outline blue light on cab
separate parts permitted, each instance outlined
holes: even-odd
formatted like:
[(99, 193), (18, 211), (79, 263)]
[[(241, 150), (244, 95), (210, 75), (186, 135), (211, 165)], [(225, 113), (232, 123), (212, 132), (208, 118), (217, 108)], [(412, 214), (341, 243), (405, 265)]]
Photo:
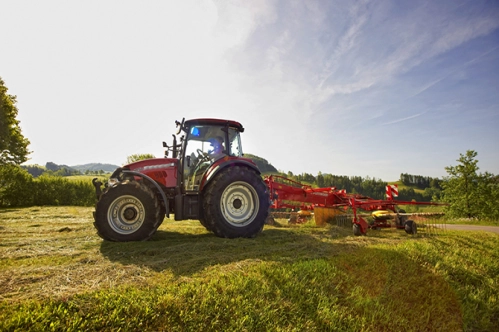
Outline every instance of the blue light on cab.
[(195, 136), (199, 136), (200, 132), (199, 133), (199, 128), (195, 127), (192, 127), (191, 130), (191, 135)]

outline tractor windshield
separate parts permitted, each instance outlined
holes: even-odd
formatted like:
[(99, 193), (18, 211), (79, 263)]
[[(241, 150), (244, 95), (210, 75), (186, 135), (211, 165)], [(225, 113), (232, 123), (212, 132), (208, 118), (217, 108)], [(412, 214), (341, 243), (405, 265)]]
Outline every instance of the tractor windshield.
[(226, 156), (242, 157), (242, 152), (240, 136), (238, 130), (234, 128), (224, 126), (208, 125), (197, 125), (188, 128), (185, 147), (185, 159), (183, 165), (185, 190), (198, 190), (200, 182), (205, 171), (217, 160)]

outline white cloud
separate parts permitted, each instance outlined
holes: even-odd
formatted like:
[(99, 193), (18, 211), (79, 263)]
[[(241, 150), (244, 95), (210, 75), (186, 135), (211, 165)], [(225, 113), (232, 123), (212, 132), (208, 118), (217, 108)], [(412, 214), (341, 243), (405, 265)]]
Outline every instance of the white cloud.
[(413, 119), (422, 115), (428, 112), (423, 112), (421, 113), (420, 113), (410, 116), (400, 119), (395, 120), (388, 122), (387, 122), (381, 125), (390, 125), (398, 123), (412, 119)]

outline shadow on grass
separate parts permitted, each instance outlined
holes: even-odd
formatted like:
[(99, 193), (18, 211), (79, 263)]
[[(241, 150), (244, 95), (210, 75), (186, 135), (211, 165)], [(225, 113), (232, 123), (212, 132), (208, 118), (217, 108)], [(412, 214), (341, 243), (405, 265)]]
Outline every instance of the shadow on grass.
[[(265, 230), (254, 239), (239, 238), (235, 239), (229, 239), (219, 238), (210, 233), (192, 234), (159, 230), (150, 241), (142, 242), (113, 242), (103, 241), (100, 248), (101, 253), (110, 260), (119, 262), (125, 265), (133, 264), (147, 267), (157, 271), (169, 270), (178, 275), (190, 275), (211, 266), (247, 260), (284, 261), (294, 261), (298, 259), (314, 259), (328, 257), (350, 250), (357, 246), (356, 244), (334, 243), (324, 241), (320, 238), (332, 236), (326, 233), (312, 234), (284, 228), (271, 228)], [(333, 237), (345, 237), (340, 234), (332, 234)]]
[(413, 330), (420, 331), (457, 331), (462, 329), (463, 322), (461, 304), (454, 290), (442, 276), (435, 273), (430, 268), (411, 258), (406, 251), (397, 249), (364, 247), (357, 250), (349, 255), (343, 255), (335, 259), (336, 267), (341, 271), (339, 275), (340, 283), (339, 289), (344, 297), (339, 297), (346, 301), (345, 306), (352, 308), (353, 316), (360, 314), (373, 324), (369, 329), (375, 331), (379, 330), (388, 331), (392, 330), (405, 331)]
[[(261, 298), (272, 310), (261, 312), (256, 308), (253, 313), (263, 321), (274, 322), (266, 328), (291, 324), (303, 324), (298, 317), (305, 317), (317, 330), (345, 330), (456, 331), (462, 329), (462, 314), (459, 301), (455, 293), (442, 276), (436, 274), (401, 250), (386, 248), (375, 248), (358, 245), (366, 238), (340, 238), (338, 242), (323, 241), (313, 233), (292, 232), (284, 229), (267, 229), (255, 239), (222, 239), (209, 234), (185, 234), (161, 231), (150, 242), (120, 243), (102, 242), (101, 251), (109, 259), (125, 264), (135, 264), (159, 271), (168, 270), (178, 275), (186, 276), (210, 267), (246, 261), (276, 262), (280, 264), (231, 265), (229, 273), (219, 273), (215, 279), (206, 279), (207, 284), (203, 289), (208, 292), (203, 304), (208, 307), (232, 307), (210, 292), (228, 284), (240, 286), (224, 288), (224, 299), (243, 298)], [(227, 311), (218, 320), (233, 319), (238, 313)], [(181, 308), (169, 308), (169, 313)]]

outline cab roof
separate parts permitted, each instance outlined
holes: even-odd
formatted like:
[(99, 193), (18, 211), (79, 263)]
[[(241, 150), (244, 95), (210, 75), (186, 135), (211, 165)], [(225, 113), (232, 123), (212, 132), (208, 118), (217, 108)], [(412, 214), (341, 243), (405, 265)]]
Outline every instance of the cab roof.
[(240, 123), (236, 121), (223, 119), (205, 118), (201, 118), (197, 119), (193, 119), (187, 120), (184, 122), (184, 126), (189, 127), (193, 126), (194, 125), (227, 125), (236, 129), (240, 132), (244, 132), (244, 128), (241, 123)]

